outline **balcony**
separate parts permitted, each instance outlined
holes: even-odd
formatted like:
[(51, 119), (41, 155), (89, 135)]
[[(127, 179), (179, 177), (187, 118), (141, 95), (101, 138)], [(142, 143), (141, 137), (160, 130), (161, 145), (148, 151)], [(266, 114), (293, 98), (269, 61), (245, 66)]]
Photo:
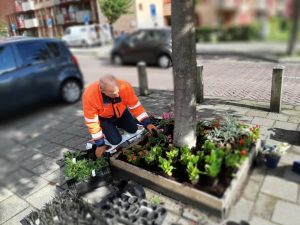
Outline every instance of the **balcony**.
[(33, 18), (31, 19), (27, 19), (23, 20), (25, 21), (25, 28), (32, 28), (40, 26), (39, 25), (38, 19), (37, 18)]
[(85, 15), (88, 15), (90, 19), (91, 20), (92, 20), (91, 11), (87, 10), (82, 10), (84, 11), (77, 11), (76, 13), (60, 14), (56, 16), (56, 18), (57, 24), (61, 25), (71, 23), (84, 23), (84, 19)]
[(24, 2), (23, 1), (22, 6), (23, 11), (26, 11), (35, 10), (35, 6), (34, 1), (26, 1), (28, 2)]
[(17, 19), (16, 24), (18, 29), (26, 28), (25, 27), (24, 19), (18, 18)]
[(36, 9), (38, 9), (50, 7), (57, 5), (59, 5), (61, 2), (61, 0), (47, 0), (49, 1), (45, 1), (35, 4), (36, 5)]
[(14, 3), (13, 10), (14, 8), (14, 12), (22, 12), (23, 11), (22, 6), (23, 5), (15, 1)]

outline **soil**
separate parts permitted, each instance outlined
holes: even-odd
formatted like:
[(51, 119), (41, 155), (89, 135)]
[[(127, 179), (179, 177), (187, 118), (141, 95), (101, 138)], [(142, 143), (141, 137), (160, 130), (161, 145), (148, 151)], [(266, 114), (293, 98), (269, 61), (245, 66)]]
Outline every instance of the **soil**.
[[(220, 174), (215, 178), (200, 174), (200, 178), (198, 183), (193, 184), (189, 181), (187, 173), (185, 170), (185, 166), (180, 163), (178, 159), (173, 164), (176, 169), (173, 170), (173, 174), (171, 177), (165, 174), (157, 164), (151, 165), (145, 164), (144, 160), (140, 160), (138, 167), (142, 168), (153, 173), (167, 178), (197, 189), (208, 193), (214, 196), (221, 198), (226, 190), (230, 184), (233, 177), (232, 175), (238, 170), (230, 168), (225, 168), (224, 163), (223, 165)], [(163, 132), (166, 136), (171, 135), (173, 140), (173, 133), (174, 125), (170, 123), (162, 128)], [(205, 140), (202, 136), (198, 136), (197, 139), (196, 148), (191, 149), (194, 154), (198, 148), (202, 146)], [(145, 137), (145, 139), (139, 142), (137, 145), (144, 146), (148, 143), (148, 137)], [(127, 158), (122, 153), (116, 158), (122, 161), (127, 162)], [(204, 168), (204, 163), (199, 162), (198, 167), (201, 171), (205, 171)], [(165, 152), (168, 151), (168, 147), (164, 145), (163, 150), (162, 157), (166, 157)]]

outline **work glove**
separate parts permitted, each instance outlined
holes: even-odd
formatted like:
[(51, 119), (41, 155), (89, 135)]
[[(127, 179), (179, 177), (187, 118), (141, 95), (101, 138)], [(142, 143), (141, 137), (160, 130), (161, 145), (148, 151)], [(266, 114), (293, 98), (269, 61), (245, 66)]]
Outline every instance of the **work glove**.
[(147, 128), (147, 129), (152, 135), (152, 133), (154, 129), (157, 133), (158, 131), (157, 127), (152, 124), (148, 124), (146, 128)]
[(95, 153), (96, 157), (99, 158), (105, 156), (106, 146), (104, 145), (102, 146), (100, 146), (96, 148)]

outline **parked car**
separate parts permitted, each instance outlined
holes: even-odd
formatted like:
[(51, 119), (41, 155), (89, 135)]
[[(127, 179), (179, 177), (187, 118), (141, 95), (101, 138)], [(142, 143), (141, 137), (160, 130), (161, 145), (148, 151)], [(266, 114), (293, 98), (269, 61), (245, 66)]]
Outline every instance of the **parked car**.
[(63, 41), (57, 39), (43, 38), (12, 38), (0, 41), (0, 112), (25, 106), (41, 101), (52, 100), (61, 100), (66, 103), (76, 103), (81, 97), (83, 85), (83, 77), (76, 58), (71, 53)]
[(112, 63), (119, 65), (127, 63), (136, 63), (139, 61), (144, 61), (148, 64), (154, 64), (160, 66), (158, 67), (166, 68), (170, 66), (172, 62), (172, 55), (171, 34), (171, 30), (167, 28), (162, 28), (158, 29), (142, 29), (128, 35), (122, 39), (116, 42), (111, 52), (111, 59)]
[(91, 25), (87, 25), (71, 26), (66, 29), (62, 38), (69, 46), (73, 46), (88, 47), (99, 45), (104, 45), (110, 43), (111, 43), (112, 40), (110, 28), (108, 24), (104, 24), (98, 25), (99, 24), (95, 24)]

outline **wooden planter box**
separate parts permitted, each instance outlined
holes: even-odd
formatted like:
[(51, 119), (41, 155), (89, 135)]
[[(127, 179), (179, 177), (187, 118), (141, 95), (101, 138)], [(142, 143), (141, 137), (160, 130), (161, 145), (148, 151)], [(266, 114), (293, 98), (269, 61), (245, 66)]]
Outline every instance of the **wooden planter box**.
[(226, 218), (233, 204), (239, 197), (247, 177), (250, 168), (256, 153), (256, 146), (260, 146), (260, 140), (258, 140), (255, 146), (254, 145), (249, 153), (249, 157), (245, 160), (236, 174), (236, 177), (232, 179), (231, 183), (221, 199), (210, 194), (187, 186), (175, 181), (166, 178), (125, 162), (117, 159), (117, 158), (121, 152), (119, 152), (110, 158), (110, 162), (113, 170), (113, 174), (124, 179), (124, 177), (135, 180), (143, 185), (172, 198), (194, 206), (201, 209), (207, 210), (222, 218)]

